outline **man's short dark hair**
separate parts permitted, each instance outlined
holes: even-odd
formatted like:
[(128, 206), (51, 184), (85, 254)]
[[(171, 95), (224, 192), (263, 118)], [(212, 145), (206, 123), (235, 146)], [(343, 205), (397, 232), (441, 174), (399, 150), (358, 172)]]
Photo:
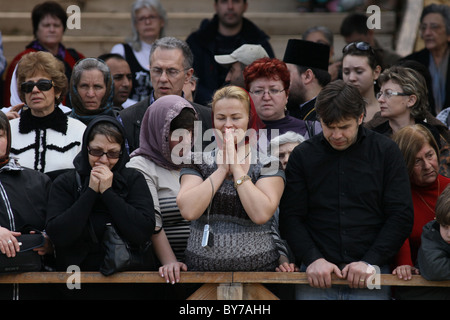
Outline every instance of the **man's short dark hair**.
[(299, 75), (303, 74), (305, 72), (309, 69), (310, 69), (316, 78), (320, 86), (324, 87), (325, 86), (331, 81), (331, 76), (327, 71), (317, 68), (313, 68), (304, 66), (300, 66), (296, 65), (297, 66)]
[(126, 60), (123, 56), (116, 53), (106, 53), (98, 56), (98, 59), (100, 59), (104, 61), (105, 62), (110, 59), (113, 58), (119, 60)]
[(345, 17), (341, 24), (340, 30), (340, 34), (344, 37), (348, 37), (355, 33), (367, 35), (369, 28), (368, 30), (367, 23), (367, 19), (368, 19), (366, 15), (361, 13), (352, 13)]
[(335, 80), (323, 88), (317, 97), (315, 107), (318, 118), (323, 121), (325, 125), (330, 125), (339, 121), (352, 118), (359, 119), (360, 115), (365, 114), (365, 109), (366, 103), (359, 91), (356, 87), (347, 84), (342, 80)]

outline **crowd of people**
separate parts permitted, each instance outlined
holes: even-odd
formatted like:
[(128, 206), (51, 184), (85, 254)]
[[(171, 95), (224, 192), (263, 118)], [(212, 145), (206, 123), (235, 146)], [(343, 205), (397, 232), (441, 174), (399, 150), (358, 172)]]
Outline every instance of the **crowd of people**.
[[(61, 286), (44, 292), (25, 285), (20, 297), (40, 299), (45, 297), (74, 299), (123, 298), (186, 299), (197, 287), (180, 283), (184, 271), (249, 271), (306, 272), (309, 285), (295, 285), (291, 294), (280, 294), (288, 299), (450, 299), (450, 288), (418, 288), (414, 287), (367, 289), (374, 272), (391, 273), (406, 281), (418, 274), (429, 280), (450, 280), (450, 124), (450, 6), (434, 4), (424, 7), (418, 28), (426, 48), (403, 58), (380, 46), (371, 29), (367, 30), (365, 14), (352, 13), (342, 22), (341, 33), (347, 42), (339, 61), (334, 61), (333, 33), (324, 26), (313, 26), (297, 39), (289, 39), (283, 57), (275, 58), (269, 36), (245, 16), (249, 1), (214, 0), (215, 17), (202, 21), (198, 30), (184, 40), (166, 35), (167, 13), (158, 0), (136, 0), (131, 7), (132, 37), (97, 57), (88, 57), (62, 44), (68, 14), (53, 0), (38, 4), (32, 11), (34, 40), (8, 64), (5, 74), (3, 109), (0, 113), (0, 252), (12, 260), (21, 251), (16, 237), (24, 233), (41, 231), (45, 236), (45, 246), (34, 249), (42, 258), (44, 270), (65, 271), (74, 264), (84, 271), (99, 271), (106, 254), (102, 241), (107, 225), (113, 225), (126, 242), (138, 246), (151, 242), (155, 262), (151, 269), (175, 286), (119, 285), (113, 288), (100, 284), (90, 284), (77, 292)], [(1, 299), (17, 297), (17, 285), (0, 285)], [(332, 275), (347, 280), (349, 285), (331, 285)]]

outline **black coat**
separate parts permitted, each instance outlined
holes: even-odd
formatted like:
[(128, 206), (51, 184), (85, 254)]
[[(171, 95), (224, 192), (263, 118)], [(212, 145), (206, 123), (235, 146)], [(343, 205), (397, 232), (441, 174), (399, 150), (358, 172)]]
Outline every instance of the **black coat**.
[[(45, 227), (47, 203), (51, 185), (51, 181), (49, 177), (43, 173), (31, 169), (18, 167), (12, 170), (10, 165), (5, 165), (0, 171), (0, 178), (1, 184), (4, 190), (12, 212), (12, 216), (7, 213), (6, 201), (2, 198), (0, 202), (0, 226), (1, 226), (13, 231), (26, 232), (32, 229), (43, 231)], [(9, 227), (14, 224), (14, 228)]]
[[(429, 68), (430, 60), (430, 54), (429, 50), (425, 48), (419, 51), (413, 53), (403, 58), (402, 60), (413, 60), (421, 63), (427, 67), (428, 68)], [(447, 69), (447, 75), (445, 87), (446, 95), (445, 101), (443, 106), (441, 106), (443, 110), (444, 109), (450, 107), (450, 61), (449, 61)], [(433, 95), (432, 91), (430, 89), (429, 95)]]
[[(48, 207), (47, 232), (55, 245), (57, 265), (58, 269), (65, 271), (68, 266), (77, 265), (84, 271), (98, 271), (105, 255), (101, 243), (106, 223), (110, 222), (114, 224), (123, 238), (132, 244), (141, 245), (150, 239), (154, 231), (155, 225), (155, 220), (153, 200), (143, 175), (135, 169), (124, 167), (129, 158), (128, 154), (124, 151), (112, 171), (114, 175), (112, 187), (101, 194), (88, 187), (91, 168), (88, 161), (87, 140), (92, 127), (100, 121), (107, 121), (112, 123), (123, 132), (123, 128), (117, 120), (108, 116), (99, 116), (90, 122), (84, 134), (82, 151), (78, 154), (74, 161), (75, 169), (62, 174), (54, 181), (50, 193), (50, 198)], [(80, 185), (77, 179), (77, 172), (80, 177)], [(126, 150), (124, 142), (121, 150)], [(93, 229), (95, 237), (91, 236)]]
[(199, 78), (196, 91), (195, 102), (205, 105), (210, 104), (214, 91), (223, 86), (227, 71), (225, 67), (217, 63), (213, 55), (226, 54), (230, 53), (244, 44), (260, 44), (266, 51), (269, 57), (274, 57), (274, 53), (269, 41), (269, 36), (260, 29), (250, 20), (243, 18), (243, 25), (241, 31), (234, 38), (234, 48), (229, 52), (219, 52), (220, 48), (216, 48), (216, 40), (219, 35), (218, 30), (218, 16), (214, 15), (213, 19), (209, 20), (203, 20), (199, 29), (188, 36), (186, 40), (194, 56), (194, 67), (195, 73)]

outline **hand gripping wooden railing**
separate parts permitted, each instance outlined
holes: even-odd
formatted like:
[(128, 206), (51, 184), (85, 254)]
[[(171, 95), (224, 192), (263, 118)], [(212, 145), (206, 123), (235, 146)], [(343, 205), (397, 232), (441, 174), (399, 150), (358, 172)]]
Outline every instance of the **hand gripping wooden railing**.
[[(285, 273), (279, 272), (182, 272), (180, 283), (204, 283), (189, 299), (194, 300), (271, 300), (278, 298), (265, 288), (263, 284), (308, 284), (306, 274), (302, 272)], [(98, 272), (81, 272), (78, 279), (81, 284), (86, 283), (165, 283), (165, 279), (156, 272), (123, 272), (114, 274), (110, 276), (104, 276)], [(13, 274), (0, 274), (0, 284), (11, 284), (15, 283), (32, 284), (62, 284), (70, 282), (74, 274), (63, 272), (28, 272)], [(450, 287), (450, 281), (428, 281), (419, 275), (413, 275), (411, 280), (406, 281), (398, 279), (396, 275), (386, 274), (380, 274), (379, 285), (402, 286)], [(336, 285), (340, 284), (347, 285), (347, 281), (332, 276), (332, 284)]]

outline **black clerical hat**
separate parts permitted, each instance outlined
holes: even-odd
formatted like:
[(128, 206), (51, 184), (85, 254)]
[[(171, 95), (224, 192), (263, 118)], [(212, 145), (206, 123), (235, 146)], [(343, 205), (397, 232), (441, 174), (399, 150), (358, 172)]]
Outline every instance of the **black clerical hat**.
[(295, 39), (289, 39), (285, 52), (283, 60), (285, 63), (289, 63), (311, 68), (316, 68), (328, 71), (330, 48), (328, 45), (323, 44), (310, 41)]

